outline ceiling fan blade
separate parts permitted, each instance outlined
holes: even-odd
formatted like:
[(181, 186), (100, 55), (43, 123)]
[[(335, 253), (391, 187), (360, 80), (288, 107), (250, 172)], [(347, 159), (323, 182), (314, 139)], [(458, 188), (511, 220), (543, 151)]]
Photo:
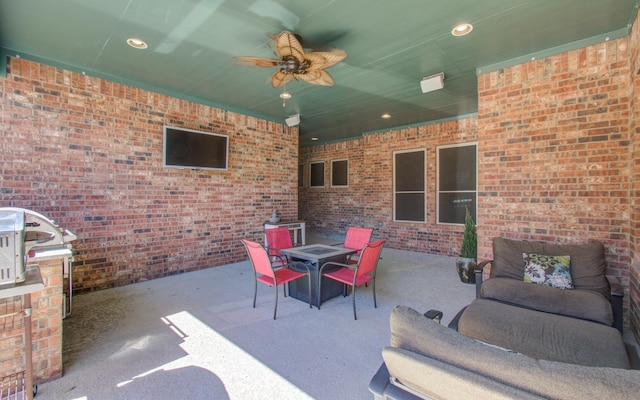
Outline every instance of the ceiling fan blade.
[(283, 72), (280, 69), (273, 74), (271, 79), (271, 83), (274, 88), (279, 88), (283, 86), (294, 79), (294, 75), (292, 74), (287, 74)]
[(304, 50), (301, 44), (297, 38), (292, 33), (287, 31), (283, 31), (283, 32), (279, 34), (276, 40), (276, 47), (277, 53), (280, 57), (284, 58), (290, 56), (294, 57), (298, 62), (302, 63), (305, 58)]
[(327, 68), (332, 66), (343, 60), (347, 55), (345, 51), (337, 49), (335, 51), (329, 52), (314, 52), (306, 53), (305, 56), (310, 63), (308, 70), (312, 71)]
[(322, 55), (326, 58), (328, 63), (327, 67), (330, 67), (340, 62), (344, 59), (345, 59), (347, 55), (346, 51), (339, 49), (332, 49), (331, 51), (327, 52), (321, 52)]
[(277, 55), (278, 55), (277, 45), (277, 41), (279, 34), (273, 33), (267, 33), (269, 49), (270, 48), (276, 56)]
[(309, 64), (307, 71), (317, 71), (326, 68), (328, 65), (328, 61), (323, 53), (317, 52), (311, 52), (309, 53), (305, 53), (305, 57)]
[(279, 66), (282, 60), (248, 56), (233, 56), (234, 59), (237, 60), (236, 64), (242, 65), (264, 67), (270, 68)]
[(296, 79), (302, 81), (312, 84), (322, 86), (334, 86), (334, 80), (331, 75), (324, 70), (318, 70), (316, 71), (309, 71), (304, 74), (294, 74)]

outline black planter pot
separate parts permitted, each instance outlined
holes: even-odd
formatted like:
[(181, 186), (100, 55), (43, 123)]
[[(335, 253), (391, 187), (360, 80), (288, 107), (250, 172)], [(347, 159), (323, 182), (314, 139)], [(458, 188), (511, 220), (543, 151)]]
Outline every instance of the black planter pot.
[(456, 269), (460, 279), (464, 283), (475, 284), (475, 276), (474, 271), (477, 264), (476, 259), (472, 258), (461, 257), (457, 257), (456, 262)]

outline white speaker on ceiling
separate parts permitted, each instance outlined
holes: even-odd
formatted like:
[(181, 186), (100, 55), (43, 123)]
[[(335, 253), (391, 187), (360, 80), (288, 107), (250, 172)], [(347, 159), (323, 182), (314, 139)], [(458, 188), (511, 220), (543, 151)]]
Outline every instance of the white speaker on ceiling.
[(444, 86), (444, 73), (443, 72), (427, 77), (423, 78), (420, 83), (421, 87), (423, 93), (427, 93), (436, 90), (442, 89)]
[(299, 125), (300, 121), (300, 116), (299, 114), (295, 114), (288, 117), (285, 120), (287, 126), (291, 127)]

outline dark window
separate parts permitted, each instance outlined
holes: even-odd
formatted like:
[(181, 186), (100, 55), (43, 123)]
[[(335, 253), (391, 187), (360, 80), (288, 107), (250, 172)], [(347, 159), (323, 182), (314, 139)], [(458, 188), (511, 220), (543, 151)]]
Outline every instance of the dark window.
[(426, 222), (426, 185), (425, 150), (394, 152), (394, 220), (399, 221)]
[(310, 163), (310, 170), (311, 174), (310, 181), (310, 187), (324, 187), (324, 161), (319, 162), (314, 162)]
[(332, 177), (331, 186), (335, 187), (338, 186), (348, 186), (348, 160), (332, 160)]
[(476, 221), (477, 181), (477, 145), (473, 143), (438, 147), (438, 223), (464, 224), (465, 214), (468, 207), (474, 221)]

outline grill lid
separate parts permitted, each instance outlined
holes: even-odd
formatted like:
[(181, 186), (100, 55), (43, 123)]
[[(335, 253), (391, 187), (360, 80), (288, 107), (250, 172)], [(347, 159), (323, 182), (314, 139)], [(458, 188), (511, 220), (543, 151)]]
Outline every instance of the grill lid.
[(8, 207), (4, 207), (0, 209), (0, 215), (11, 213), (23, 213), (24, 217), (24, 225), (25, 235), (24, 239), (26, 247), (62, 245), (78, 238), (75, 235), (68, 231), (57, 226), (53, 221), (41, 214), (32, 210), (20, 208)]

